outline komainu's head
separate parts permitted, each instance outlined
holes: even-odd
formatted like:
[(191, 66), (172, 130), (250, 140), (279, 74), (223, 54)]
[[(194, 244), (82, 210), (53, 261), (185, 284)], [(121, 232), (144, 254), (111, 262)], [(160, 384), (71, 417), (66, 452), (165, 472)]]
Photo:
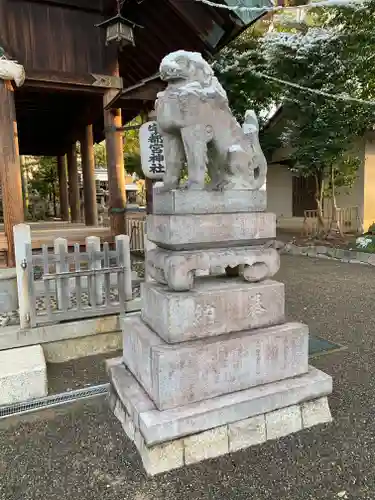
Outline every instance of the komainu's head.
[(200, 53), (181, 50), (173, 52), (164, 57), (160, 65), (160, 76), (162, 80), (169, 82), (182, 83), (185, 81), (189, 82), (194, 81), (198, 81), (204, 86), (210, 85), (214, 74), (212, 68), (204, 59)]

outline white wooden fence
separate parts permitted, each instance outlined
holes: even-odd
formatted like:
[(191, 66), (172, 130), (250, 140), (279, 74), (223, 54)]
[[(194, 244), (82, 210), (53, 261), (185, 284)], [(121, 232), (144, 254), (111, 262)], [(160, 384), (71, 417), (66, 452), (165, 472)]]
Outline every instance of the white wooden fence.
[[(61, 321), (106, 315), (126, 311), (126, 303), (132, 300), (132, 276), (130, 256), (130, 240), (128, 235), (117, 236), (115, 240), (115, 249), (111, 251), (108, 242), (101, 245), (99, 237), (87, 237), (85, 251), (81, 251), (80, 245), (76, 243), (70, 253), (68, 249), (68, 241), (63, 238), (56, 238), (53, 252), (49, 252), (46, 244), (42, 248), (42, 253), (38, 255), (33, 254), (29, 226), (24, 223), (14, 227), (17, 279), (21, 328), (33, 327), (49, 323), (57, 323)], [(35, 275), (39, 269), (42, 278), (37, 279)]]
[[(336, 212), (337, 222), (340, 228), (343, 233), (358, 233), (362, 231), (362, 222), (359, 213), (359, 207), (355, 206), (351, 206), (353, 207), (337, 208)], [(318, 210), (304, 210), (303, 232), (308, 235), (315, 235), (318, 230)], [(326, 227), (328, 227), (332, 220), (332, 209), (330, 204), (329, 206), (325, 208), (323, 215), (323, 221)]]

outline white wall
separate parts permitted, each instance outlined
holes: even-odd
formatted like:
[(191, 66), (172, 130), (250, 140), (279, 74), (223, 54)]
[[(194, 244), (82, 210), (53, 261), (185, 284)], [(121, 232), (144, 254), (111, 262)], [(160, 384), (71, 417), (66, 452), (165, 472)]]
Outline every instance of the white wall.
[[(374, 188), (373, 190), (374, 182), (369, 181), (368, 174), (368, 166), (371, 162), (371, 154), (368, 148), (370, 142), (366, 142), (364, 138), (357, 141), (354, 152), (363, 160), (361, 163), (357, 172), (357, 177), (353, 185), (350, 189), (346, 188), (340, 188), (336, 194), (336, 200), (338, 208), (358, 207), (358, 213), (361, 223), (365, 218), (365, 200), (366, 188), (372, 189), (369, 197), (371, 205), (375, 206)], [(327, 214), (331, 214), (331, 199), (327, 198), (325, 201), (324, 208)], [(370, 204), (366, 203), (367, 213), (371, 212), (374, 213), (374, 210), (368, 210)], [(367, 181), (365, 184), (365, 176)]]
[[(364, 190), (365, 164), (366, 159), (365, 152), (365, 145), (363, 140), (357, 142), (356, 148), (358, 156), (363, 160), (357, 172), (357, 177), (352, 187), (348, 189), (349, 188), (340, 188), (336, 194), (337, 207), (341, 208), (345, 208), (355, 206), (359, 206), (363, 216)], [(327, 204), (331, 203), (331, 199), (326, 200)], [(366, 154), (368, 154), (367, 150)]]
[(277, 217), (292, 217), (292, 174), (288, 168), (284, 166), (276, 164), (273, 164), (268, 167), (267, 180), (267, 207), (268, 211), (275, 213)]

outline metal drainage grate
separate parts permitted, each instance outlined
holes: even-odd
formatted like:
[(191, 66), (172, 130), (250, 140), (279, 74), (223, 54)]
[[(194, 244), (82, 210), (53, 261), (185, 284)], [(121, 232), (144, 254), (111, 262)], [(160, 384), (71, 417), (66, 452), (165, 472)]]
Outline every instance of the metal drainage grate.
[(78, 400), (87, 399), (108, 394), (110, 384), (107, 383), (99, 385), (48, 396), (23, 403), (18, 403), (5, 406), (0, 406), (0, 419), (2, 419), (13, 416), (29, 413), (34, 411), (47, 409), (65, 404), (74, 402)]

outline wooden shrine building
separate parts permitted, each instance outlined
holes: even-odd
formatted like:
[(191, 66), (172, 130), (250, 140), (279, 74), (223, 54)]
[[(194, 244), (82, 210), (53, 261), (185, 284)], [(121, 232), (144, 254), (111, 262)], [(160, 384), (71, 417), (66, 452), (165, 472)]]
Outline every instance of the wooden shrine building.
[[(79, 200), (77, 162), (75, 142), (80, 140), (83, 166), (85, 219), (87, 225), (97, 225), (93, 144), (106, 138), (111, 222), (112, 234), (124, 232), (125, 178), (121, 131), (116, 130), (141, 112), (151, 109), (156, 93), (163, 85), (157, 77), (158, 66), (163, 56), (178, 49), (199, 51), (208, 58), (236, 36), (260, 14), (237, 14), (230, 10), (215, 8), (195, 0), (0, 0), (0, 45), (7, 59), (16, 60), (25, 67), (26, 78), (23, 85), (17, 89), (9, 81), (0, 80), (0, 173), (2, 189), (5, 233), (8, 251), (8, 266), (14, 265), (13, 225), (24, 221), (20, 165), (20, 155), (56, 156), (58, 160), (62, 220), (77, 222), (79, 215)], [(260, 5), (256, 0), (241, 0), (242, 5)], [(239, 0), (216, 0), (231, 5), (240, 4)], [(119, 13), (126, 19), (109, 21)]]

